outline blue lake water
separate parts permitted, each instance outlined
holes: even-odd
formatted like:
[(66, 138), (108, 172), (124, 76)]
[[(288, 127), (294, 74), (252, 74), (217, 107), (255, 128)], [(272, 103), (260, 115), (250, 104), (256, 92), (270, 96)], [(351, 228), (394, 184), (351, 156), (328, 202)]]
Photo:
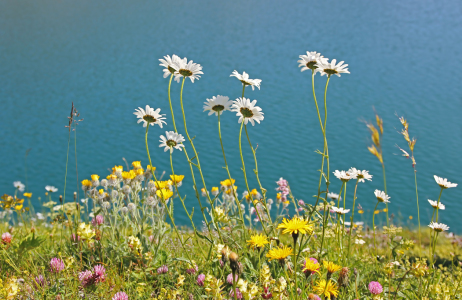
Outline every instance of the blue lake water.
[[(0, 171), (0, 193), (12, 193), (14, 180), (25, 182), (25, 151), (32, 147), (28, 157), (28, 188), (36, 205), (38, 196), (44, 197), (45, 185), (54, 185), (63, 193), (68, 133), (65, 127), (72, 100), (84, 119), (78, 127), (77, 138), (79, 181), (95, 173), (105, 177), (114, 164), (124, 164), (122, 156), (129, 161), (140, 160), (147, 165), (143, 128), (135, 122), (134, 109), (149, 104), (167, 114), (167, 130), (172, 130), (167, 94), (168, 80), (163, 78), (158, 59), (173, 52), (203, 65), (204, 76), (194, 83), (186, 82), (184, 96), (189, 132), (195, 139), (208, 187), (216, 186), (226, 177), (217, 132), (217, 119), (202, 112), (203, 101), (218, 94), (236, 98), (241, 95), (241, 83), (229, 76), (233, 70), (248, 72), (252, 78), (262, 79), (261, 90), (246, 89), (246, 96), (257, 100), (266, 116), (263, 123), (249, 128), (252, 141), (258, 147), (257, 154), (262, 184), (274, 199), (276, 182), (281, 177), (288, 179), (295, 196), (312, 204), (316, 191), (321, 157), (314, 152), (324, 146), (311, 92), (310, 74), (297, 68), (298, 56), (308, 51), (318, 51), (330, 59), (345, 60), (352, 74), (331, 78), (328, 91), (328, 138), (332, 171), (353, 167), (370, 170), (374, 180), (358, 186), (358, 201), (370, 216), (376, 202), (373, 191), (383, 188), (382, 169), (376, 158), (369, 153), (370, 136), (362, 120), (374, 120), (374, 108), (384, 119), (384, 154), (391, 211), (406, 223), (416, 224), (417, 217), (413, 173), (410, 161), (400, 156), (395, 144), (405, 147), (404, 139), (396, 132), (402, 128), (394, 112), (406, 117), (410, 124), (410, 133), (417, 138), (416, 152), (422, 224), (428, 225), (432, 210), (426, 199), (436, 200), (440, 189), (433, 179), (434, 174), (462, 184), (460, 150), (462, 146), (462, 46), (462, 2), (429, 0), (389, 1), (256, 1), (103, 1), (5, 0), (0, 2)], [(227, 112), (222, 119), (223, 138), (232, 176), (236, 179), (241, 193), (244, 189), (238, 146), (238, 126), (236, 114)], [(462, 186), (443, 191), (442, 202), (447, 206), (439, 219), (456, 232), (462, 232), (462, 225), (457, 219), (462, 208)], [(187, 175), (181, 191), (187, 194), (188, 207), (196, 206), (189, 169), (182, 153), (174, 152), (175, 172)], [(154, 164), (161, 170), (169, 170), (169, 155), (158, 147), (158, 136), (166, 131), (152, 127), (149, 140)], [(76, 187), (74, 152), (71, 143), (67, 196), (69, 200)], [(248, 145), (243, 141), (251, 188), (258, 186), (251, 170), (253, 162)], [(174, 83), (172, 89), (175, 113), (179, 118), (179, 84)], [(321, 100), (326, 77), (316, 76), (316, 86)], [(178, 224), (188, 224), (183, 211), (179, 206), (175, 213)], [(333, 177), (331, 190), (338, 192), (342, 183)], [(352, 199), (353, 186), (347, 188), (349, 207)], [(196, 222), (201, 221), (196, 207)]]

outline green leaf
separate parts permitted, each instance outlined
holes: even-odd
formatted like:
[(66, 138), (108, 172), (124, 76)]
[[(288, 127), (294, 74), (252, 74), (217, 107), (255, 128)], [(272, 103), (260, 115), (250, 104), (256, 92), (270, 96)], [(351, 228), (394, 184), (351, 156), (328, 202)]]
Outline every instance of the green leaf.
[(40, 246), (45, 240), (45, 237), (41, 237), (37, 238), (35, 237), (35, 233), (32, 233), (30, 234), (22, 240), (19, 246), (19, 252), (20, 254), (24, 252), (25, 251), (29, 251)]
[(202, 239), (205, 239), (211, 243), (212, 245), (213, 243), (213, 241), (211, 239), (197, 231), (196, 230), (196, 234)]

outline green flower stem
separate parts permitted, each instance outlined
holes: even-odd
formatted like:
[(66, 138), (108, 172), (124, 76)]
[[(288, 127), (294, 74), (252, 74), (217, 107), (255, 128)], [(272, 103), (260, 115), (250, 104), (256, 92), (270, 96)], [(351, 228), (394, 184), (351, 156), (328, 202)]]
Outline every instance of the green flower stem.
[[(296, 247), (297, 245), (295, 237), (294, 240), (294, 252), (293, 256), (294, 260), (293, 265), (294, 263), (294, 274), (295, 288), (295, 292), (296, 298), (294, 299), (298, 299), (297, 281), (297, 267), (298, 263), (297, 261), (298, 255), (296, 255)], [(303, 236), (302, 237), (303, 239)], [(300, 249), (299, 250), (300, 252)]]
[(420, 253), (422, 248), (421, 239), (421, 231), (420, 214), (419, 203), (418, 192), (417, 183), (416, 170), (414, 165), (415, 184), (416, 190), (417, 208), (418, 217), (419, 235), (419, 248), (420, 246), (419, 253)]
[(354, 226), (354, 216), (355, 206), (356, 194), (359, 181), (359, 179), (357, 179), (355, 186), (354, 196), (353, 198), (352, 215), (350, 221), (350, 229), (348, 242), (347, 259), (349, 260), (350, 251), (351, 237)]
[[(441, 189), (438, 199), (436, 210), (436, 222), (438, 222), (438, 214), (440, 201), (442, 193), (442, 192), (444, 188), (441, 188)], [(433, 220), (433, 215), (432, 217), (432, 222)]]
[[(206, 194), (208, 199), (211, 206), (211, 210), (214, 211), (214, 207), (212, 199), (211, 200), (210, 195), (208, 192), (205, 181), (202, 171), (198, 154), (196, 150), (193, 142), (187, 130), (187, 126), (184, 109), (183, 102), (183, 90), (186, 77), (183, 77), (181, 88), (180, 97), (180, 101), (182, 112), (185, 131), (187, 137), (193, 149), (195, 156), (194, 158), (197, 160), (197, 164), (194, 165), (198, 168), (201, 177), (203, 186), (206, 191)], [(215, 220), (215, 218), (212, 218), (212, 222), (213, 222), (219, 235), (220, 241), (224, 244), (223, 240), (220, 229), (219, 229), (218, 225)], [(191, 160), (188, 159), (190, 165), (192, 164)], [(196, 189), (196, 193), (198, 193), (197, 188), (194, 189)]]
[(375, 222), (375, 212), (379, 203), (379, 201), (377, 201), (377, 203), (373, 211), (373, 224), (374, 240), (374, 246), (376, 250), (376, 254), (377, 252), (376, 241), (376, 237)]
[[(340, 225), (340, 217), (337, 213), (337, 228), (336, 232), (337, 236), (337, 239), (339, 243), (339, 247), (341, 247), (340, 240), (340, 229), (339, 231)], [(340, 199), (342, 196), (342, 192), (345, 186), (345, 190), (346, 188), (346, 182), (342, 181), (342, 184), (337, 201), (337, 207), (340, 207)]]
[[(267, 215), (269, 219), (269, 223), (272, 223), (272, 220), (269, 211), (267, 207), (266, 200), (266, 191), (262, 186), (259, 178), (258, 171), (258, 167), (255, 149), (253, 147), (250, 140), (247, 129), (246, 125), (244, 125), (245, 133), (246, 131), (246, 136), (253, 154), (254, 159), (255, 163), (255, 168), (254, 172), (256, 176), (263, 198), (263, 201), (261, 201), (263, 204), (265, 208)], [(272, 233), (274, 229), (274, 227), (273, 226), (272, 229)]]
[[(177, 183), (178, 182), (174, 181), (174, 186), (177, 194), (179, 198), (182, 203), (184, 209), (187, 215), (190, 220), (195, 233), (197, 232), (197, 230), (190, 214), (185, 206), (184, 202), (184, 198), (182, 198), (180, 194), (178, 188)], [(172, 152), (170, 152), (170, 161), (172, 173), (172, 175), (175, 179), (175, 175), (173, 165), (172, 156)], [(196, 238), (197, 240), (197, 235)]]
[(325, 148), (326, 154), (325, 152), (327, 162), (326, 187), (326, 195), (327, 195), (330, 182), (329, 183), (330, 171), (330, 164), (328, 146), (326, 134), (327, 118), (327, 102), (326, 100), (327, 90), (330, 78), (330, 74), (328, 76), (325, 88), (324, 99), (324, 108), (325, 112), (324, 123), (323, 132), (324, 130), (324, 138)]
[[(187, 151), (185, 147), (184, 147), (183, 151), (189, 164), (191, 173), (191, 177), (193, 181), (194, 190), (195, 190), (196, 197), (198, 200), (201, 212), (203, 216), (204, 220), (209, 232), (211, 232), (210, 224), (207, 220), (205, 213), (204, 214), (205, 209), (202, 204), (200, 198), (199, 191), (198, 191), (193, 168), (192, 169), (192, 164), (187, 153)], [(174, 115), (171, 98), (171, 84), (173, 77), (173, 72), (170, 77), (168, 90), (168, 94), (169, 104), (172, 116), (172, 121), (174, 128), (175, 132), (178, 133), (175, 121)], [(214, 239), (213, 235), (211, 235), (212, 240)]]
[(321, 240), (321, 242), (318, 259), (320, 259), (322, 252), (324, 240), (325, 235), (325, 231), (327, 220), (326, 214), (327, 206), (327, 202), (325, 199), (324, 203), (323, 218), (323, 223), (322, 221), (323, 227), (322, 235)]
[[(218, 129), (219, 137), (223, 155), (225, 165), (225, 169), (227, 172), (230, 182), (232, 182), (232, 178), (229, 170), (223, 145), (221, 133), (221, 124), (220, 120), (221, 112), (218, 112)], [(245, 227), (245, 222), (242, 212), (239, 200), (238, 201), (238, 196), (233, 186), (232, 188), (235, 200), (238, 210), (238, 212), (242, 222), (243, 222), (243, 226)], [(243, 232), (244, 236), (244, 241), (246, 238), (246, 232), (245, 228), (244, 228)]]
[[(343, 253), (343, 238), (345, 226), (345, 214), (343, 214), (342, 231), (341, 238), (342, 244), (341, 242), (342, 255)], [(345, 183), (345, 185), (343, 193), (344, 193), (343, 200), (343, 209), (345, 209), (346, 205), (346, 195), (347, 183)]]
[[(169, 208), (168, 207), (166, 202), (164, 198), (163, 192), (161, 190), (161, 196), (162, 201), (164, 204), (168, 213), (170, 219), (177, 234), (181, 244), (188, 257), (188, 258), (191, 262), (191, 259), (184, 244), (182, 237), (179, 232), (178, 229), (175, 224), (174, 219)], [(150, 124), (148, 122), (146, 129), (145, 140), (147, 153), (153, 177), (155, 180), (156, 184), (158, 184), (158, 181), (153, 170), (153, 167), (148, 146), (148, 141), (147, 136), (148, 138), (148, 132)], [(171, 207), (173, 204), (173, 199), (171, 199)]]
[[(384, 182), (384, 188), (385, 194), (387, 194), (388, 196), (387, 190), (386, 177), (385, 166), (383, 162), (382, 163), (383, 174)], [(388, 207), (388, 203), (384, 203), (386, 204), (386, 215), (387, 227), (389, 227), (389, 216)], [(383, 154), (382, 156), (382, 162), (383, 160)]]
[[(240, 127), (239, 140), (239, 147), (242, 164), (242, 168), (246, 185), (246, 187), (250, 197), (252, 198), (251, 196), (251, 192), (249, 187), (245, 169), (245, 165), (243, 156), (242, 147), (242, 129), (244, 124), (244, 120), (243, 119)], [(251, 201), (259, 218), (261, 224), (266, 236), (268, 236), (268, 233), (266, 229), (265, 223), (261, 217), (255, 204)], [(251, 223), (251, 218), (250, 221)]]

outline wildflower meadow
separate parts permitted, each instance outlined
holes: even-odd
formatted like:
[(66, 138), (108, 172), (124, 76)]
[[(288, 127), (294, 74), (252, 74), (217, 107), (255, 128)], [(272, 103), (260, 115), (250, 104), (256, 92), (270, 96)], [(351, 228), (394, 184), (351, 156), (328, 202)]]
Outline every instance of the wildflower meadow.
[[(167, 55), (160, 60), (169, 96), (133, 109), (133, 119), (145, 133), (146, 156), (125, 165), (107, 166), (113, 170), (107, 174), (94, 174), (80, 181), (81, 189), (72, 195), (61, 195), (55, 186), (46, 186), (42, 200), (25, 191), (25, 184), (17, 180), (1, 198), (0, 229), (0, 299), (105, 299), (114, 300), (149, 299), (310, 299), (462, 299), (461, 237), (448, 232), (449, 227), (438, 220), (445, 210), (445, 190), (458, 187), (440, 174), (421, 174), (416, 172), (417, 164), (414, 149), (418, 144), (405, 117), (397, 116), (396, 122), (403, 138), (395, 141), (402, 156), (392, 158), (410, 161), (408, 171), (414, 173), (415, 203), (416, 228), (400, 227), (387, 205), (394, 200), (387, 191), (385, 162), (382, 147), (384, 130), (382, 118), (376, 113), (375, 121), (366, 123), (371, 139), (369, 150), (384, 170), (380, 175), (355, 168), (340, 170), (330, 163), (329, 144), (328, 115), (328, 88), (349, 74), (348, 65), (315, 52), (305, 52), (297, 62), (312, 91), (303, 100), (307, 108), (316, 110), (323, 139), (319, 141), (319, 165), (306, 168), (307, 172), (319, 172), (319, 180), (306, 190), (304, 195), (293, 194), (289, 182), (278, 173), (273, 186), (262, 186), (259, 176), (257, 141), (251, 139), (250, 131), (265, 120), (264, 103), (245, 97), (246, 89), (260, 89), (263, 80), (250, 78), (249, 74), (235, 70), (230, 74), (229, 85), (235, 85), (237, 98), (212, 94), (203, 104), (203, 118), (216, 118), (216, 134), (209, 146), (221, 148), (224, 177), (212, 182), (206, 180), (194, 139), (198, 132), (189, 133), (183, 101), (190, 84), (200, 84), (203, 66), (185, 58)], [(365, 185), (374, 185), (375, 208), (368, 217), (357, 201), (357, 191)], [(440, 192), (432, 200), (419, 198), (418, 176), (433, 176)], [(220, 122), (239, 126), (239, 136), (231, 137), (239, 141), (239, 149), (224, 149)], [(82, 119), (73, 104), (68, 122), (69, 142), (74, 138), (74, 130)], [(429, 224), (420, 221), (422, 206), (432, 207), (434, 213)], [(187, 160), (190, 169), (174, 169), (174, 161)], [(155, 161), (169, 161), (170, 169), (158, 170)], [(185, 214), (189, 224), (177, 224), (174, 215)], [(239, 164), (243, 174), (231, 174), (229, 164)], [(161, 100), (169, 103), (170, 111), (164, 112), (158, 107)], [(171, 84), (181, 84), (179, 96), (171, 93)], [(253, 159), (245, 162), (243, 149), (252, 151)], [(322, 91), (315, 91), (315, 80), (326, 84)], [(237, 161), (230, 161), (227, 152), (240, 153)], [(158, 140), (159, 149), (150, 149), (147, 142)], [(386, 224), (377, 225), (376, 215), (385, 216)], [(192, 179), (193, 189), (182, 184), (186, 177)], [(167, 123), (173, 125), (173, 132), (162, 129)], [(74, 160), (68, 155), (65, 182), (66, 190), (67, 166)], [(174, 107), (181, 107), (181, 114), (174, 114)], [(347, 188), (354, 191), (352, 198), (346, 193)], [(335, 190), (330, 185), (334, 183), (342, 188)], [(234, 178), (243, 176), (243, 181), (237, 182)], [(250, 176), (257, 186), (250, 186)]]

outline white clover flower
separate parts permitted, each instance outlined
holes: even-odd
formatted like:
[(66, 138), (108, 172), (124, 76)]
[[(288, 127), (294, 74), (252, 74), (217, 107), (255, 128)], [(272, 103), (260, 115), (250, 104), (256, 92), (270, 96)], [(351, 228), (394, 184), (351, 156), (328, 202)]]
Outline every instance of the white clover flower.
[(449, 182), (445, 177), (444, 179), (435, 175), (434, 174), (434, 178), (436, 182), (441, 188), (445, 189), (455, 187), (457, 187), (458, 184), (457, 183), (453, 183)]
[(339, 196), (340, 195), (332, 192), (329, 192), (327, 195), (327, 197), (332, 199), (335, 200), (339, 200), (343, 199)]
[(255, 121), (259, 123), (264, 119), (263, 113), (261, 111), (263, 110), (258, 106), (256, 106), (257, 100), (250, 101), (250, 99), (243, 97), (245, 98), (239, 98), (234, 101), (232, 107), (232, 111), (237, 112), (236, 116), (240, 116), (238, 123), (244, 122), (245, 125), (250, 121), (253, 127), (255, 125)]
[(347, 172), (347, 173), (352, 174), (357, 178), (359, 182), (365, 182), (365, 180), (367, 180), (371, 181), (372, 179), (372, 175), (369, 174), (368, 171), (364, 170), (357, 170), (356, 168), (352, 167)]
[(45, 187), (46, 191), (47, 191), (51, 193), (56, 192), (59, 190), (53, 186), (46, 185), (48, 186)]
[(374, 193), (377, 198), (377, 200), (380, 202), (389, 203), (391, 202), (387, 200), (391, 198), (384, 192), (377, 189), (374, 192)]
[(351, 210), (350, 209), (346, 209), (340, 208), (333, 206), (332, 205), (331, 210), (340, 215), (342, 215), (347, 213)]
[(361, 239), (355, 239), (355, 244), (361, 245), (365, 244), (365, 241)]
[(209, 111), (208, 115), (211, 116), (209, 115), (215, 114), (217, 117), (220, 112), (220, 114), (224, 111), (230, 110), (230, 106), (234, 102), (228, 99), (230, 98), (226, 96), (217, 95), (217, 97), (213, 96), (212, 99), (207, 99), (207, 102), (204, 102), (204, 107), (203, 105), (204, 111)]
[(356, 174), (350, 173), (348, 172), (350, 171), (343, 171), (335, 170), (337, 171), (333, 172), (334, 176), (341, 180), (343, 182), (347, 182), (352, 179), (356, 179)]
[(165, 67), (164, 71), (163, 69), (164, 74), (163, 77), (165, 78), (172, 74), (174, 74), (176, 70), (177, 64), (180, 59), (177, 55), (173, 54), (171, 58), (169, 55), (165, 56), (164, 55), (164, 59), (160, 59), (158, 60), (162, 63), (159, 65)]
[(174, 74), (175, 75), (175, 79), (178, 83), (180, 81), (181, 77), (189, 77), (193, 84), (195, 79), (199, 80), (201, 76), (198, 74), (205, 74), (200, 70), (202, 70), (202, 66), (200, 64), (194, 63), (191, 59), (188, 63), (186, 57), (182, 59), (178, 59), (174, 67), (176, 70)]
[(437, 208), (441, 210), (445, 210), (445, 205), (444, 205), (440, 202), (438, 205), (438, 201), (435, 201), (428, 199), (428, 201), (433, 208)]
[(244, 71), (242, 75), (240, 74), (235, 70), (234, 70), (230, 76), (231, 77), (235, 77), (239, 80), (241, 81), (244, 86), (251, 86), (253, 91), (256, 86), (259, 90), (260, 89), (260, 85), (262, 81), (261, 79), (250, 79), (248, 74)]
[(435, 231), (438, 232), (446, 231), (450, 228), (448, 226), (442, 223), (439, 223), (431, 222), (430, 225), (427, 225)]
[(20, 182), (21, 181), (15, 181), (13, 184), (15, 188), (19, 190), (19, 192), (23, 192), (25, 189), (25, 185)]
[(337, 64), (336, 63), (336, 59), (333, 59), (330, 63), (326, 61), (317, 64), (317, 67), (320, 69), (321, 75), (326, 75), (330, 76), (335, 74), (336, 75), (340, 77), (341, 75), (339, 74), (344, 73), (350, 74), (350, 73), (347, 68), (348, 64), (344, 64), (344, 61), (342, 61)]
[(139, 119), (137, 123), (139, 123), (143, 122), (143, 127), (147, 127), (148, 124), (153, 126), (157, 124), (162, 128), (164, 123), (165, 124), (166, 124), (164, 115), (160, 114), (160, 108), (159, 108), (155, 110), (148, 105), (147, 104), (144, 110), (140, 107), (137, 109), (135, 109), (134, 115), (136, 115), (138, 119)]
[(181, 147), (185, 146), (181, 143), (185, 141), (184, 137), (180, 134), (176, 133), (173, 131), (166, 131), (166, 135), (165, 136), (161, 135), (159, 139), (162, 139), (158, 141), (162, 143), (158, 146), (161, 147), (165, 147), (164, 152), (170, 150), (170, 153), (172, 153), (174, 148), (179, 150), (182, 151)]
[(300, 60), (298, 60), (299, 66), (300, 67), (302, 67), (301, 72), (308, 70), (313, 70), (315, 74), (316, 73), (321, 71), (320, 70), (317, 66), (317, 64), (327, 63), (328, 59), (323, 57), (321, 54), (314, 51), (312, 52), (307, 51), (306, 55), (300, 55)]

